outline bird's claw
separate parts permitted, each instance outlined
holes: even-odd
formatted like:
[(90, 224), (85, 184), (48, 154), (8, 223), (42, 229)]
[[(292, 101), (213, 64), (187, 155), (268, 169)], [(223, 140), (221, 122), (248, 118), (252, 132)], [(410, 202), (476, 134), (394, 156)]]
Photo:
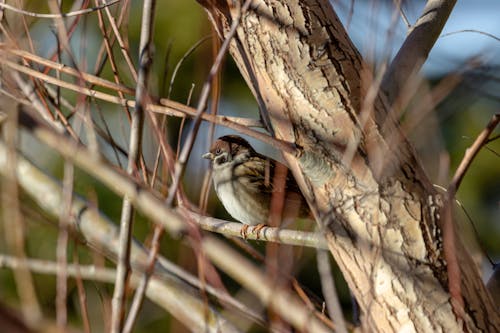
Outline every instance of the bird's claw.
[(263, 228), (267, 227), (265, 226), (267, 225), (261, 223), (257, 225), (252, 228), (252, 233), (256, 233), (256, 239), (259, 240), (260, 238), (260, 234)]
[[(260, 235), (263, 228), (267, 227), (267, 225), (260, 223), (262, 224), (258, 224), (252, 227), (251, 232), (256, 234), (256, 239), (258, 240), (260, 239)], [(250, 226), (244, 223), (240, 231), (240, 236), (241, 234), (242, 238), (246, 240), (248, 236), (248, 230)]]
[(245, 224), (244, 223), (240, 231), (240, 236), (241, 234), (242, 238), (246, 240), (248, 235), (248, 231), (249, 225)]

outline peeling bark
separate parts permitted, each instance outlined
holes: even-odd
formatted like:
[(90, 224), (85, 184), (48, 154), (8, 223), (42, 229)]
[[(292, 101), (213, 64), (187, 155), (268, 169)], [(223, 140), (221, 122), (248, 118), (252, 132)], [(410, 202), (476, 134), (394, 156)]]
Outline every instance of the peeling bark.
[[(457, 239), (457, 254), (461, 267), (462, 291), (466, 306), (457, 314), (448, 291), (448, 281), (441, 234), (443, 199), (437, 194), (420, 165), (411, 146), (392, 117), (384, 97), (381, 93), (370, 100), (367, 91), (373, 83), (364, 67), (362, 58), (350, 40), (329, 2), (317, 0), (289, 1), (255, 0), (243, 18), (231, 48), (231, 53), (260, 104), (262, 118), (277, 138), (296, 144), (303, 151), (300, 156), (284, 155), (317, 218), (325, 228), (330, 250), (341, 269), (363, 312), (363, 321), (365, 329), (386, 332), (396, 331), (415, 332), (499, 331), (500, 323), (498, 313), (470, 257)], [(222, 39), (242, 5), (237, 1), (200, 1), (205, 7)]]

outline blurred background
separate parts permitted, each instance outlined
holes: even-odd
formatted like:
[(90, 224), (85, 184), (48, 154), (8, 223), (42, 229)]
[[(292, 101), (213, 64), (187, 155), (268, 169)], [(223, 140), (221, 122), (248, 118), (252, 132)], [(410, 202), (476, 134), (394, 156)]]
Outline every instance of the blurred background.
[[(416, 147), (427, 172), (435, 184), (446, 187), (465, 151), (495, 113), (500, 110), (500, 2), (493, 0), (458, 1), (422, 72), (422, 79), (401, 119), (407, 134)], [(154, 43), (153, 71), (150, 80), (150, 94), (195, 106), (212, 62), (214, 32), (203, 9), (194, 1), (157, 1)], [(461, 234), (482, 263), (485, 280), (489, 277), (490, 266), (484, 258), (486, 252), (493, 260), (500, 261), (500, 139), (488, 144), (477, 156), (462, 183), (457, 196), (470, 217), (471, 222), (460, 208), (456, 210)], [(363, 1), (337, 0), (331, 2), (359, 50), (376, 74), (393, 58), (409, 30), (392, 0)], [(243, 117), (258, 118), (257, 104), (229, 55), (223, 65), (218, 114)], [(24, 196), (23, 203), (28, 232), (28, 257), (55, 259), (54, 245), (57, 238), (57, 221), (47, 216)], [(93, 72), (102, 38), (95, 13), (84, 15), (70, 41), (76, 59), (63, 58), (63, 62), (72, 67), (76, 61), (81, 71)], [(198, 204), (208, 165), (200, 156), (209, 148), (212, 139), (234, 131), (217, 126), (212, 137), (209, 123), (203, 123), (189, 161), (183, 183), (187, 195), (193, 203)], [(96, 201), (100, 209), (114, 221), (118, 221), (122, 200), (101, 184), (78, 170), (75, 179), (75, 191)], [(121, 108), (101, 102), (91, 110), (97, 123), (108, 126), (116, 142), (127, 148), (129, 123)], [(22, 134), (22, 143), (25, 154), (40, 167), (60, 179), (63, 165), (58, 155), (38, 143), (29, 134)], [(53, 53), (56, 43), (53, 20), (27, 17), (28, 27), (36, 54), (46, 58)], [(136, 327), (136, 332), (177, 331), (182, 328), (154, 304), (147, 302)], [(307, 272), (316, 271), (315, 251), (303, 248), (295, 274), (301, 284), (322, 299), (318, 276)], [(127, 36), (131, 56), (136, 66), (142, 1), (131, 1), (130, 13), (123, 27), (123, 34)], [(197, 271), (190, 248), (165, 235), (161, 254), (192, 271)], [(55, 276), (35, 275), (35, 283), (46, 317), (54, 317)], [(165, 134), (172, 146), (182, 145), (191, 122), (169, 117)], [(0, 272), (0, 300), (15, 307), (17, 296), (11, 271), (3, 268)], [(86, 282), (88, 303), (101, 304), (112, 294), (112, 286)], [(402, 1), (402, 10), (412, 25), (422, 12), (425, 1)], [(79, 308), (75, 285), (70, 282), (69, 291), (70, 320), (76, 327), (80, 326)], [(221, 218), (231, 220), (211, 190), (206, 213)], [(146, 130), (144, 148), (145, 160), (151, 167), (154, 163), (158, 146)], [(140, 217), (135, 222), (134, 234), (139, 240), (147, 242), (151, 232), (151, 224)], [(345, 311), (351, 313), (351, 299), (340, 274), (337, 269), (334, 274)], [(103, 331), (103, 304), (90, 309), (94, 332)], [(80, 262), (94, 262), (96, 254), (73, 242), (70, 252), (78, 253)], [(25, 1), (25, 9), (34, 12), (49, 13), (45, 1)], [(261, 142), (249, 139), (257, 151), (280, 159), (280, 154)], [(125, 158), (117, 155), (103, 144), (101, 148), (112, 163), (125, 165)], [(19, 14), (6, 11), (4, 20), (10, 24), (19, 19)], [(112, 71), (108, 61), (100, 76), (112, 81)], [(122, 79), (125, 85), (133, 87), (133, 81), (124, 69)], [(62, 12), (70, 12), (74, 1), (62, 1)], [(442, 93), (435, 88), (444, 86), (458, 76), (458, 81)], [(76, 95), (62, 89), (63, 96), (74, 102)], [(119, 71), (126, 67), (121, 57), (116, 56)], [(262, 253), (263, 243), (249, 242)], [(238, 286), (227, 280), (229, 290), (235, 290)], [(0, 240), (0, 251), (5, 252), (3, 236)], [(115, 44), (114, 50), (118, 55), (119, 47)]]

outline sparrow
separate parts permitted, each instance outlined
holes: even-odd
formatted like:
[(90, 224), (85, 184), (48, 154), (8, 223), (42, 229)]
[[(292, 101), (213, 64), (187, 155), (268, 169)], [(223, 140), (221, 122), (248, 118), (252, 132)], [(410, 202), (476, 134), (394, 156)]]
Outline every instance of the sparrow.
[[(248, 226), (254, 226), (253, 231), (260, 231), (268, 221), (270, 210), (270, 204), (273, 193), (273, 180), (276, 167), (280, 162), (260, 154), (254, 150), (246, 140), (236, 135), (227, 135), (217, 139), (208, 152), (201, 156), (210, 160), (213, 168), (213, 183), (218, 197), (229, 214), (238, 221), (244, 224), (241, 233), (245, 239), (247, 235)], [(294, 217), (309, 217), (309, 208), (293, 176), (288, 171), (286, 180), (283, 216)]]

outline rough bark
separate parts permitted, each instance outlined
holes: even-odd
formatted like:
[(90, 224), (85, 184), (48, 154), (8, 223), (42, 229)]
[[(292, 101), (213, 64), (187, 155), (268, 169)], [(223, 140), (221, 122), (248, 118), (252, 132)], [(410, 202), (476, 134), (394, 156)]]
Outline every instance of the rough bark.
[[(230, 51), (260, 105), (262, 118), (277, 138), (296, 143), (301, 153), (296, 156), (284, 155), (318, 219), (325, 228), (330, 250), (362, 308), (364, 328), (381, 332), (400, 331), (434, 332), (481, 331), (497, 331), (500, 327), (499, 316), (468, 254), (457, 239), (457, 256), (460, 260), (462, 288), (465, 308), (455, 307), (448, 291), (448, 280), (441, 231), (443, 200), (436, 192), (421, 167), (412, 148), (391, 116), (383, 95), (376, 93), (359, 53), (353, 45), (328, 1), (313, 0), (291, 1), (255, 0), (248, 12), (244, 14)], [(237, 1), (201, 1), (222, 38), (242, 5)]]

